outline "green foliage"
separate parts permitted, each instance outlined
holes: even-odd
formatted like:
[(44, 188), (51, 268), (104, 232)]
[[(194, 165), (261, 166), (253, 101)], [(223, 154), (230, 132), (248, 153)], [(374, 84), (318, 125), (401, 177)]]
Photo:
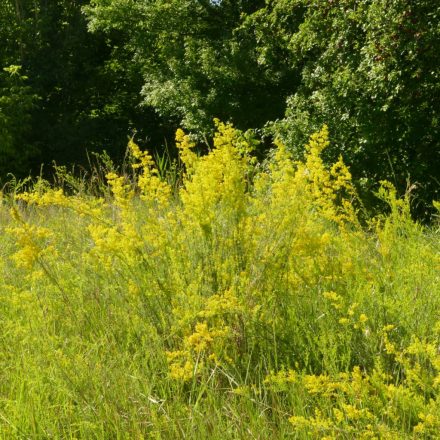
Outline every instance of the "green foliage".
[[(4, 177), (8, 171), (25, 177), (31, 168), (33, 173), (39, 172), (41, 163), (83, 164), (87, 162), (86, 150), (93, 151), (107, 150), (115, 159), (122, 160), (128, 135), (137, 132), (139, 140), (145, 145), (152, 136), (159, 144), (167, 133), (167, 128), (160, 120), (152, 109), (139, 107), (142, 78), (140, 72), (134, 69), (129, 56), (122, 48), (124, 40), (116, 34), (111, 41), (101, 34), (92, 35), (88, 33), (86, 20), (81, 8), (86, 2), (59, 1), (39, 2), (24, 0), (5, 0), (0, 7), (1, 41), (8, 43), (0, 46), (0, 66), (22, 65), (22, 74), (29, 78), (18, 92), (18, 76), (14, 76), (14, 83), (2, 71), (0, 82), (2, 99), (8, 101), (8, 130), (10, 155), (0, 164), (0, 176)], [(41, 98), (30, 107), (27, 96), (37, 95)], [(3, 114), (7, 110), (3, 103)]]
[(339, 1), (273, 0), (255, 2), (209, 1), (151, 1), (94, 0), (86, 10), (91, 31), (120, 32), (126, 36), (126, 46), (143, 75), (143, 93), (145, 102), (164, 115), (178, 118), (184, 126), (202, 135), (212, 131), (212, 117), (232, 120), (240, 127), (266, 128), (266, 133), (274, 137), (281, 137), (298, 158), (302, 157), (304, 145), (309, 135), (324, 124), (328, 124), (335, 143), (326, 153), (327, 160), (334, 161), (341, 153), (350, 165), (362, 194), (369, 194), (377, 181), (386, 178), (392, 181), (403, 194), (409, 183), (415, 184), (419, 201), (418, 214), (425, 215), (424, 211), (438, 195), (440, 160), (438, 112), (439, 89), (438, 58), (440, 9), (436, 2), (425, 0), (410, 4), (403, 0), (343, 0)]
[(105, 1), (95, 0), (85, 9), (90, 21), (89, 26), (92, 31), (101, 30), (108, 33), (116, 30), (127, 36), (126, 48), (132, 52), (134, 61), (142, 72), (144, 78), (143, 93), (145, 103), (154, 107), (160, 114), (178, 118), (186, 128), (191, 129), (202, 135), (212, 131), (212, 118), (230, 119), (243, 128), (262, 126), (269, 119), (280, 117), (284, 111), (286, 88), (293, 88), (292, 81), (276, 60), (274, 66), (262, 65), (255, 47), (255, 36), (245, 25), (248, 15), (265, 5), (263, 1), (234, 1), (224, 0), (219, 2), (188, 0), (156, 1), (144, 0), (136, 2), (124, 1)]
[[(418, 185), (418, 193), (425, 205), (430, 205), (433, 198), (438, 198), (440, 160), (439, 147), (439, 110), (438, 101), (440, 94), (437, 47), (440, 43), (440, 32), (436, 24), (440, 18), (440, 8), (435, 1), (419, 1), (411, 4), (402, 0), (385, 1), (379, 0), (360, 1), (354, 0), (311, 2), (298, 0), (294, 2), (270, 1), (267, 11), (273, 20), (280, 15), (286, 20), (278, 19), (275, 26), (285, 47), (289, 52), (292, 69), (301, 69), (301, 83), (288, 100), (286, 117), (272, 125), (273, 131), (301, 155), (301, 148), (310, 132), (317, 129), (324, 123), (328, 124), (335, 142), (329, 154), (333, 161), (341, 152), (357, 179), (370, 189), (377, 180), (388, 178), (403, 192), (409, 181)], [(299, 28), (290, 25), (286, 19), (292, 14), (292, 3), (305, 13)], [(263, 41), (260, 51), (270, 50), (271, 41)]]
[[(430, 218), (432, 200), (438, 198), (440, 160), (439, 135), (439, 27), (440, 9), (436, 2), (425, 0), (409, 3), (403, 0), (341, 0), (335, 1), (283, 0), (221, 0), (113, 0), (57, 1), (5, 0), (0, 6), (0, 38), (7, 43), (0, 47), (0, 67), (20, 65), (27, 81), (1, 73), (2, 103), (2, 149), (15, 152), (8, 160), (26, 175), (30, 166), (35, 172), (42, 162), (85, 163), (85, 150), (98, 151), (106, 149), (113, 158), (122, 160), (127, 136), (134, 136), (143, 146), (154, 143), (158, 148), (169, 140), (178, 124), (191, 129), (201, 144), (214, 129), (213, 117), (233, 121), (237, 127), (259, 129), (267, 136), (260, 149), (270, 145), (270, 139), (281, 138), (297, 159), (302, 159), (308, 135), (328, 124), (334, 143), (323, 155), (328, 163), (337, 161), (340, 153), (349, 165), (359, 191), (369, 207), (375, 203), (371, 195), (377, 180), (391, 180), (401, 195), (410, 189), (417, 201), (411, 209), (421, 218)], [(15, 170), (7, 167), (5, 158), (0, 174)]]
[(440, 425), (439, 230), (425, 228), (411, 220), (408, 199), (399, 199), (392, 183), (382, 181), (379, 195), (391, 212), (372, 219), (364, 229), (358, 220), (357, 198), (348, 169), (341, 160), (329, 167), (321, 158), (330, 145), (326, 126), (309, 139), (304, 161), (296, 162), (281, 142), (262, 164), (254, 158), (255, 138), (219, 121), (211, 152), (203, 156), (196, 154), (191, 137), (179, 129), (176, 136), (180, 160), (179, 179), (172, 179), (155, 165), (151, 155), (129, 141), (131, 169), (119, 175), (105, 155), (89, 187), (59, 168), (59, 187), (42, 180), (13, 187), (0, 197), (0, 317), (3, 335), (0, 339), (0, 436), (7, 438), (153, 438), (157, 439), (324, 438), (436, 439)]
[(11, 172), (17, 172), (23, 167), (27, 167), (29, 157), (32, 157), (32, 150), (27, 149), (23, 142), (30, 129), (31, 119), (31, 110), (36, 107), (38, 97), (33, 93), (32, 89), (28, 84), (27, 77), (21, 74), (21, 66), (12, 65), (8, 67), (4, 67), (2, 72), (0, 72), (0, 169), (7, 169)]

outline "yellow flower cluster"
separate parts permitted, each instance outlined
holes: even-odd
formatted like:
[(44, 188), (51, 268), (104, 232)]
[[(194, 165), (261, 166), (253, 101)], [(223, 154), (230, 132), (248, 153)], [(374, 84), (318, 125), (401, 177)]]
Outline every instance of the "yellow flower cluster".
[(160, 178), (158, 170), (155, 166), (152, 156), (147, 152), (141, 151), (137, 144), (131, 139), (128, 145), (129, 150), (137, 162), (131, 166), (135, 169), (140, 169), (141, 173), (138, 177), (137, 186), (140, 191), (140, 196), (143, 200), (157, 203), (159, 206), (163, 206), (169, 203), (171, 192), (170, 186)]
[(195, 146), (195, 143), (191, 142), (190, 136), (184, 133), (183, 129), (177, 129), (175, 138), (176, 140), (176, 145), (179, 151), (179, 155), (181, 160), (185, 166), (187, 174), (190, 175), (193, 173), (198, 159), (197, 154), (193, 150)]
[(432, 395), (440, 386), (440, 354), (436, 345), (414, 338), (413, 342), (402, 350), (397, 350), (394, 345), (390, 348), (388, 334), (396, 327), (389, 325), (383, 328), (385, 348), (402, 367), (404, 378), (399, 386), (394, 383), (392, 376), (383, 372), (381, 366), (377, 365), (370, 374), (361, 371), (360, 367), (355, 367), (351, 373), (312, 375), (303, 374), (293, 370), (281, 370), (266, 377), (265, 383), (272, 392), (295, 393), (307, 393), (311, 409), (307, 411), (308, 415), (296, 414), (289, 419), (296, 432), (323, 438), (338, 438), (342, 434), (358, 438), (389, 439), (400, 439), (401, 434), (398, 428), (404, 423), (405, 413), (402, 408), (416, 412), (419, 421), (413, 425), (414, 437), (423, 436), (434, 439), (440, 427), (440, 408), (438, 400), (430, 399), (423, 399), (423, 395)]
[[(199, 312), (195, 312), (195, 317), (199, 320), (184, 337), (182, 347), (178, 350), (167, 353), (170, 371), (170, 377), (176, 379), (189, 380), (215, 368), (225, 363), (231, 363), (235, 349), (231, 341), (237, 338), (237, 330), (229, 325), (237, 322), (237, 318), (245, 312), (234, 292), (230, 289), (221, 294), (214, 294), (207, 299)], [(188, 314), (188, 302), (175, 309), (174, 313), (181, 317)], [(185, 320), (181, 320), (182, 325), (185, 325)], [(190, 313), (189, 318), (193, 317)]]
[(185, 214), (189, 221), (210, 230), (216, 223), (217, 219), (221, 215), (231, 219), (238, 218), (244, 213), (246, 196), (246, 178), (250, 165), (250, 158), (247, 153), (251, 150), (251, 145), (243, 139), (241, 133), (230, 125), (219, 123), (217, 132), (214, 138), (214, 148), (208, 155), (197, 158), (191, 150), (192, 146), (186, 136), (178, 131), (178, 138), (182, 140), (179, 145), (182, 161), (186, 164), (188, 175), (180, 192)]
[(25, 223), (20, 226), (7, 228), (7, 232), (15, 236), (18, 249), (12, 257), (18, 267), (22, 267), (31, 270), (40, 257), (46, 254), (54, 254), (55, 250), (53, 246), (49, 244), (50, 240), (53, 235), (52, 231), (47, 228), (34, 225), (29, 225)]
[(207, 322), (200, 322), (195, 325), (194, 332), (184, 338), (182, 350), (167, 352), (167, 356), (169, 364), (169, 374), (171, 378), (180, 380), (187, 381), (206, 373), (209, 368), (214, 368), (226, 359), (230, 361), (230, 358), (226, 357), (224, 353), (225, 341), (231, 337), (231, 329), (227, 327), (219, 328), (209, 328)]
[[(259, 162), (254, 157), (255, 138), (217, 120), (217, 132), (206, 155), (182, 129), (176, 132), (178, 160), (175, 180), (131, 139), (128, 146), (132, 169), (122, 174), (107, 166), (91, 193), (67, 182), (61, 189), (42, 180), (0, 202), (0, 279), (4, 277), (5, 303), (15, 314), (9, 325), (19, 341), (30, 341), (26, 368), (43, 352), (37, 368), (50, 365), (49, 377), (57, 376), (55, 365), (67, 371), (77, 363), (85, 383), (107, 377), (106, 362), (112, 366), (125, 359), (115, 377), (130, 396), (116, 411), (138, 400), (144, 412), (156, 405), (165, 414), (166, 396), (153, 397), (154, 403), (144, 405), (145, 389), (176, 392), (176, 403), (185, 414), (195, 397), (222, 390), (216, 396), (241, 409), (263, 408), (256, 424), (263, 419), (284, 434), (300, 438), (433, 438), (440, 429), (440, 326), (432, 327), (438, 318), (439, 244), (409, 217), (409, 200), (399, 199), (393, 185), (383, 181), (379, 194), (390, 206), (390, 214), (374, 219), (367, 230), (357, 222), (357, 198), (349, 171), (340, 158), (334, 165), (327, 165), (321, 156), (329, 144), (326, 126), (310, 138), (303, 162), (294, 162), (288, 148), (277, 140), (266, 160)], [(25, 307), (37, 309), (41, 321), (36, 330), (27, 327), (27, 320), (34, 317)], [(50, 333), (49, 343), (33, 350), (36, 334)], [(102, 396), (108, 392), (107, 385), (93, 383)], [(89, 374), (90, 365), (100, 374)], [(76, 344), (76, 354), (68, 350)], [(146, 376), (154, 378), (146, 386)]]
[(316, 207), (327, 218), (342, 226), (347, 222), (354, 225), (358, 225), (357, 215), (352, 203), (357, 199), (356, 192), (351, 180), (351, 175), (341, 156), (337, 162), (329, 170), (325, 165), (321, 155), (324, 149), (328, 147), (329, 143), (328, 136), (328, 128), (324, 125), (321, 131), (312, 135), (309, 143), (306, 147), (306, 158), (305, 162), (299, 164), (296, 174), (297, 178), (307, 182), (306, 190), (314, 202)]

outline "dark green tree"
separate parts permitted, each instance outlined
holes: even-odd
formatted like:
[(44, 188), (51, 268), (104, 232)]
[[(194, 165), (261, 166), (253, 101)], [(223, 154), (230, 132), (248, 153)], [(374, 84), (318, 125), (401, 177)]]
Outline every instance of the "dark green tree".
[[(50, 163), (54, 160), (59, 163), (81, 163), (87, 160), (86, 151), (98, 151), (105, 149), (117, 159), (121, 159), (125, 151), (127, 137), (136, 131), (139, 141), (146, 143), (151, 137), (160, 142), (166, 128), (153, 109), (139, 106), (142, 100), (140, 93), (143, 84), (141, 73), (131, 62), (131, 53), (126, 51), (122, 34), (115, 32), (109, 37), (100, 33), (92, 35), (88, 32), (86, 19), (81, 8), (88, 4), (89, 0), (5, 0), (0, 7), (1, 36), (0, 61), (2, 67), (13, 65), (21, 66), (21, 76), (1, 74), (0, 82), (4, 114), (6, 103), (15, 111), (7, 110), (10, 157), (4, 164), (0, 164), (0, 174), (16, 170), (11, 168), (11, 161), (21, 159), (22, 174), (27, 174), (30, 169), (38, 173), (41, 162)], [(39, 101), (33, 100), (31, 107), (26, 96), (40, 96)], [(19, 90), (19, 79), (26, 88)], [(25, 84), (23, 76), (29, 77)]]
[(411, 2), (404, 0), (271, 0), (261, 1), (155, 0), (93, 0), (87, 10), (91, 29), (110, 33), (116, 30), (126, 36), (126, 48), (133, 54), (133, 61), (143, 73), (143, 100), (163, 115), (177, 117), (185, 127), (205, 134), (212, 126), (211, 120), (214, 116), (233, 121), (240, 127), (266, 127), (269, 134), (280, 137), (299, 155), (308, 136), (325, 123), (329, 125), (333, 141), (328, 153), (332, 160), (341, 153), (350, 165), (361, 188), (371, 188), (377, 180), (388, 178), (404, 192), (408, 181), (416, 184), (426, 203), (438, 196), (440, 161), (439, 132), (439, 32), (440, 7), (437, 2), (426, 0)]
[[(277, 22), (277, 31), (290, 55), (291, 69), (301, 69), (301, 84), (289, 98), (285, 118), (272, 125), (272, 130), (299, 153), (308, 135), (325, 123), (330, 126), (333, 143), (329, 153), (335, 156), (342, 154), (351, 167), (359, 182), (370, 188), (380, 179), (389, 179), (404, 192), (409, 182), (418, 186), (418, 196), (425, 199), (422, 205), (430, 204), (432, 198), (438, 198), (440, 185), (440, 72), (438, 68), (440, 60), (440, 5), (436, 2), (422, 0), (415, 2), (400, 0), (382, 0), (276, 1), (269, 1), (265, 13), (269, 16), (283, 16)], [(302, 25), (297, 29), (286, 24), (293, 7), (297, 7), (303, 14)], [(272, 42), (265, 40), (259, 50), (270, 50)], [(254, 20), (256, 27), (261, 28), (261, 24)]]
[(31, 112), (36, 106), (39, 98), (32, 91), (31, 87), (27, 85), (29, 79), (20, 73), (22, 66), (12, 65), (4, 68), (0, 73), (0, 169), (7, 170), (12, 173), (18, 173), (27, 166), (29, 161), (36, 152), (31, 148), (26, 148), (26, 138), (30, 132), (31, 122)]
[(144, 81), (142, 93), (146, 104), (152, 106), (163, 116), (178, 118), (183, 126), (199, 133), (205, 133), (213, 128), (213, 117), (232, 121), (241, 128), (260, 127), (269, 119), (283, 116), (286, 96), (298, 85), (298, 75), (292, 75), (284, 62), (287, 52), (282, 47), (274, 48), (267, 56), (272, 58), (270, 62), (263, 61), (264, 56), (257, 51), (255, 30), (245, 24), (249, 17), (265, 5), (264, 0), (224, 0), (215, 2), (207, 0), (93, 0), (90, 7), (86, 8), (92, 32), (99, 30), (109, 33), (116, 30), (127, 35), (127, 50), (133, 54), (133, 60), (142, 72)]
[(24, 26), (22, 18), (21, 1), (12, 2), (6, 1), (0, 4), (0, 51), (0, 170), (7, 170), (15, 173), (26, 167), (35, 150), (26, 146), (26, 140), (31, 128), (31, 113), (37, 103), (37, 96), (30, 86), (28, 78), (23, 72), (22, 66), (24, 47)]

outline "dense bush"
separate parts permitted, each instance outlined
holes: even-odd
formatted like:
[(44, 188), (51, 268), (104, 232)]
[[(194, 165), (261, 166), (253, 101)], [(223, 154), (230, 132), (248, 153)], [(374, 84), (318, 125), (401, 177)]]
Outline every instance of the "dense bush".
[(301, 159), (308, 137), (326, 123), (334, 140), (325, 155), (330, 164), (341, 154), (350, 167), (359, 190), (366, 196), (380, 179), (391, 180), (401, 195), (412, 185), (419, 201), (417, 215), (428, 217), (432, 198), (438, 198), (440, 160), (439, 129), (439, 62), (440, 32), (437, 24), (440, 18), (440, 7), (436, 1), (424, 0), (410, 3), (405, 0), (340, 0), (336, 1), (284, 0), (251, 1), (143, 0), (135, 2), (116, 0), (93, 0), (87, 10), (90, 28), (110, 34), (116, 30), (126, 36), (126, 49), (133, 51), (133, 61), (143, 73), (143, 99), (164, 115), (172, 115), (180, 120), (185, 128), (198, 132), (201, 138), (213, 129), (211, 121), (215, 117), (233, 121), (238, 128), (266, 128), (265, 133), (278, 137)]
[(439, 430), (440, 343), (439, 236), (435, 229), (426, 229), (410, 219), (408, 198), (398, 199), (393, 185), (383, 181), (379, 195), (389, 206), (389, 214), (370, 219), (363, 212), (348, 170), (341, 159), (327, 167), (320, 156), (329, 145), (326, 127), (310, 138), (303, 162), (295, 162), (281, 142), (262, 163), (252, 156), (257, 141), (249, 134), (218, 122), (212, 150), (205, 156), (196, 155), (191, 138), (179, 129), (176, 135), (181, 164), (175, 163), (173, 171), (155, 167), (152, 157), (130, 142), (132, 169), (121, 174), (109, 168), (104, 182), (97, 172), (91, 181), (77, 180), (60, 170), (56, 188), (43, 181), (12, 186), (2, 197), (0, 212), (0, 267), (2, 338), (0, 342), (0, 380), (1, 435), (10, 438), (36, 437), (75, 438), (317, 438), (435, 438)]
[[(428, 0), (410, 2), (403, 0), (220, 0), (99, 0), (69, 1), (4, 0), (0, 6), (0, 87), (0, 180), (10, 172), (22, 177), (39, 173), (42, 164), (75, 164), (77, 168), (87, 162), (87, 152), (106, 150), (116, 160), (122, 160), (127, 137), (136, 133), (139, 145), (164, 151), (178, 125), (194, 133), (202, 144), (214, 133), (213, 118), (231, 121), (239, 129), (258, 128), (266, 137), (259, 149), (262, 156), (275, 137), (280, 137), (296, 159), (302, 159), (307, 138), (324, 124), (328, 125), (333, 141), (323, 156), (327, 164), (336, 161), (341, 153), (350, 167), (355, 185), (369, 210), (377, 207), (371, 195), (380, 179), (390, 180), (402, 196), (409, 188), (418, 202), (412, 204), (412, 212), (420, 219), (431, 220), (433, 199), (438, 199), (440, 175), (439, 114), (439, 89), (440, 5)], [(12, 79), (2, 69), (21, 65), (21, 74)]]

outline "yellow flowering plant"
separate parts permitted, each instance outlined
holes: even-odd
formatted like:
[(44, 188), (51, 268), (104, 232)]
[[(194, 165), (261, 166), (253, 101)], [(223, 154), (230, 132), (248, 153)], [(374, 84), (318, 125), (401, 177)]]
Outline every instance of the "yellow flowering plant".
[(303, 161), (294, 161), (287, 147), (277, 140), (266, 158), (258, 161), (254, 152), (257, 142), (252, 132), (242, 132), (230, 124), (215, 121), (217, 130), (206, 154), (183, 129), (176, 132), (176, 179), (164, 172), (151, 156), (130, 139), (128, 150), (130, 168), (103, 167), (97, 185), (77, 182), (64, 171), (57, 183), (27, 181), (5, 190), (0, 203), (0, 315), (4, 331), (0, 343), (1, 390), (0, 438), (182, 438), (342, 438), (435, 439), (439, 429), (440, 362), (439, 357), (439, 232), (411, 221), (409, 196), (400, 198), (391, 183), (382, 182), (378, 195), (388, 204), (388, 211), (367, 222), (358, 220), (360, 205), (350, 173), (342, 159), (328, 165), (321, 156), (330, 142), (326, 126), (310, 137)]

